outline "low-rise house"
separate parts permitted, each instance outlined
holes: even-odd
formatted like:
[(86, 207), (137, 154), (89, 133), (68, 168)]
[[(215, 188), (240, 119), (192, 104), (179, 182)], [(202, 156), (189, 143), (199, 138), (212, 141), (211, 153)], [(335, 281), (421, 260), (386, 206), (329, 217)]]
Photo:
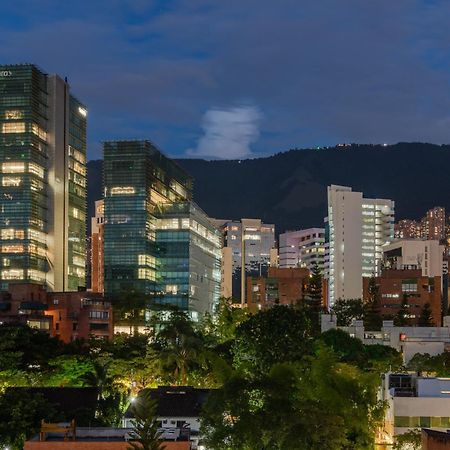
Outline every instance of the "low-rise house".
[(388, 445), (394, 443), (394, 436), (419, 428), (430, 428), (445, 431), (450, 428), (450, 378), (423, 377), (412, 374), (399, 374), (387, 373), (383, 377), (380, 393), (380, 399), (385, 401), (387, 405), (383, 429), (379, 436), (383, 436), (380, 444)]
[[(25, 443), (24, 450), (128, 450), (130, 441), (132, 441), (132, 429), (128, 428), (87, 427), (74, 427), (69, 423), (63, 423), (59, 424), (43, 424), (43, 432), (29, 440)], [(167, 437), (163, 433), (162, 437), (165, 450), (191, 450), (191, 444), (187, 441), (175, 441)]]
[[(199, 389), (189, 386), (169, 387), (165, 386), (154, 389), (145, 389), (140, 392), (137, 398), (145, 392), (150, 390), (150, 397), (157, 402), (157, 415), (160, 427), (165, 430), (175, 430), (180, 429), (182, 438), (184, 435), (190, 440), (193, 449), (197, 449), (200, 441), (200, 422), (201, 410), (206, 401), (210, 389)], [(134, 414), (133, 413), (133, 401), (126, 412), (122, 421), (124, 427), (132, 427)]]

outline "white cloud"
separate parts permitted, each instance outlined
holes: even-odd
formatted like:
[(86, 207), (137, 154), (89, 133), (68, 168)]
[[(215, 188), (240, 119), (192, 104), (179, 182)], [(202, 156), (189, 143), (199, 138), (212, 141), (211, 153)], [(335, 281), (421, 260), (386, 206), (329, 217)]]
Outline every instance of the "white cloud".
[(202, 127), (204, 131), (204, 135), (199, 139), (197, 148), (187, 150), (187, 155), (194, 157), (204, 157), (224, 159), (234, 159), (245, 158), (251, 156), (251, 150), (250, 145), (259, 139), (259, 125), (261, 118), (261, 112), (257, 107), (251, 106), (237, 106), (226, 108), (213, 108), (208, 110), (204, 115), (202, 121)]

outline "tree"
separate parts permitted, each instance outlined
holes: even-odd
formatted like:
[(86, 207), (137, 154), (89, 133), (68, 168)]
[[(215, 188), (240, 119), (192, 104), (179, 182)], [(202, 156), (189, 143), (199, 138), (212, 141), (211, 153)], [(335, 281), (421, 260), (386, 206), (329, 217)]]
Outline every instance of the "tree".
[(394, 445), (393, 450), (418, 450), (422, 449), (422, 437), (421, 429), (417, 428), (417, 429), (410, 430), (402, 434), (395, 437), (395, 441)]
[(350, 326), (353, 319), (359, 320), (363, 318), (364, 312), (364, 307), (363, 303), (361, 299), (338, 299), (333, 306), (332, 313), (336, 315), (337, 323), (338, 326)]
[(395, 316), (394, 317), (394, 325), (399, 327), (403, 326), (407, 326), (409, 323), (409, 317), (408, 319), (409, 312), (408, 295), (405, 293), (403, 296), (402, 302), (399, 310)]
[(245, 321), (240, 324), (236, 331), (236, 337), (232, 349), (234, 367), (250, 374), (260, 373), (267, 373), (273, 364), (300, 360), (312, 350), (312, 333), (310, 320), (304, 309), (299, 309), (285, 305), (275, 305), (267, 310), (263, 310), (251, 316)]
[(103, 363), (98, 361), (94, 361), (93, 366), (93, 370), (81, 377), (85, 386), (97, 387), (98, 392), (96, 418), (101, 425), (108, 426), (114, 426), (119, 423), (124, 407), (124, 397), (117, 388), (114, 383), (114, 378), (110, 375), (109, 370), (110, 361)]
[(363, 320), (365, 329), (371, 331), (377, 331), (381, 329), (382, 323), (382, 318), (380, 312), (378, 293), (379, 293), (379, 288), (376, 282), (375, 276), (373, 276), (369, 279), (368, 290), (368, 296), (364, 306)]
[(132, 410), (134, 417), (132, 421), (133, 427), (131, 434), (132, 441), (129, 445), (128, 450), (164, 450), (165, 446), (163, 445), (162, 434), (159, 430), (156, 412), (157, 405), (156, 401), (151, 398), (149, 390), (143, 390), (134, 401)]
[(29, 394), (23, 391), (8, 389), (0, 396), (0, 448), (9, 448), (12, 450), (19, 450), (23, 449), (24, 441), (37, 433), (40, 429), (40, 423), (42, 419), (53, 420), (56, 418), (56, 412), (51, 404), (48, 403), (41, 394)]
[(311, 321), (312, 329), (316, 334), (320, 334), (320, 316), (323, 311), (322, 288), (322, 276), (321, 271), (317, 263), (314, 263), (313, 267), (312, 267), (306, 290), (305, 301), (306, 309)]
[(269, 371), (251, 377), (241, 372), (237, 372), (225, 382), (223, 387), (212, 392), (204, 408), (202, 430), (208, 448), (215, 450), (232, 450), (236, 449), (249, 450), (285, 450), (348, 449), (364, 449), (373, 447), (374, 432), (382, 417), (383, 408), (377, 399), (378, 376), (364, 373), (356, 368), (338, 362), (330, 349), (319, 348), (315, 354), (299, 362), (274, 364)]
[(145, 310), (149, 307), (152, 302), (152, 298), (148, 295), (138, 291), (132, 290), (130, 291), (123, 292), (115, 298), (113, 302), (114, 310), (114, 317), (115, 323), (128, 326), (131, 334), (136, 335), (138, 334), (139, 327), (145, 326)]
[(203, 343), (200, 337), (196, 332), (191, 321), (186, 313), (178, 310), (174, 310), (166, 321), (160, 323), (160, 329), (156, 336), (156, 346), (160, 353), (159, 354), (162, 371), (168, 375), (172, 382), (186, 385), (187, 383), (189, 369), (198, 365), (202, 362), (203, 352)]
[(424, 306), (421, 313), (419, 320), (419, 326), (426, 327), (430, 327), (434, 326), (434, 323), (432, 315), (431, 307), (430, 303), (426, 302)]

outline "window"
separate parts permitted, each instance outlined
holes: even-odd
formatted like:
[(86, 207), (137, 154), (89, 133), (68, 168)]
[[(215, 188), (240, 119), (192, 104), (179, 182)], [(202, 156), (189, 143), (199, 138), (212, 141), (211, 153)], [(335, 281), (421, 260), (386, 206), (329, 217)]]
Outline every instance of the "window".
[(6, 134), (13, 133), (24, 133), (25, 131), (25, 122), (12, 122), (10, 123), (3, 123), (2, 126), (2, 132)]
[(107, 311), (90, 311), (89, 314), (89, 318), (92, 319), (108, 319), (109, 317), (109, 312)]
[(11, 187), (17, 187), (21, 185), (22, 179), (19, 177), (6, 177), (2, 178), (2, 186)]
[(24, 173), (25, 171), (25, 164), (22, 162), (6, 162), (2, 164), (2, 172), (5, 173)]
[(47, 133), (40, 127), (35, 123), (33, 123), (32, 126), (32, 132), (40, 138), (40, 139), (45, 140), (46, 140), (47, 136)]
[(23, 112), (19, 110), (8, 110), (6, 111), (5, 112), (5, 119), (9, 120), (13, 120), (22, 119), (23, 117)]

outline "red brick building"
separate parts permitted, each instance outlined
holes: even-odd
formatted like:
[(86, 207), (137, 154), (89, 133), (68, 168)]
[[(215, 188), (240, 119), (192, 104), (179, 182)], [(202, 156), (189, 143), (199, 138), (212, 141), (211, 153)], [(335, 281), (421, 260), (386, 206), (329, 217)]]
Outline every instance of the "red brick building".
[(92, 218), (91, 227), (91, 288), (92, 292), (104, 293), (104, 205), (103, 200), (95, 201), (95, 217)]
[[(440, 326), (441, 322), (441, 294), (440, 292), (441, 280), (439, 276), (432, 277), (422, 276), (422, 270), (397, 270), (392, 269), (383, 271), (380, 277), (375, 278), (378, 289), (378, 299), (382, 316), (387, 319), (392, 318), (398, 313), (405, 298), (407, 299), (409, 320), (411, 325), (418, 325), (425, 304), (429, 303), (432, 315), (432, 320), (435, 326)], [(369, 299), (369, 278), (363, 278), (363, 298), (365, 302)]]
[(270, 267), (268, 273), (268, 277), (247, 277), (246, 293), (247, 305), (250, 310), (264, 309), (278, 303), (288, 305), (293, 305), (299, 301), (303, 300), (306, 288), (309, 278), (309, 270), (305, 268), (278, 268)]
[(78, 338), (87, 339), (91, 336), (111, 338), (113, 333), (113, 321), (111, 304), (105, 300), (101, 294), (92, 293), (84, 291), (76, 292), (47, 292), (43, 285), (28, 283), (10, 283), (8, 292), (0, 292), (0, 323), (22, 323), (41, 330), (58, 337), (66, 343)]

